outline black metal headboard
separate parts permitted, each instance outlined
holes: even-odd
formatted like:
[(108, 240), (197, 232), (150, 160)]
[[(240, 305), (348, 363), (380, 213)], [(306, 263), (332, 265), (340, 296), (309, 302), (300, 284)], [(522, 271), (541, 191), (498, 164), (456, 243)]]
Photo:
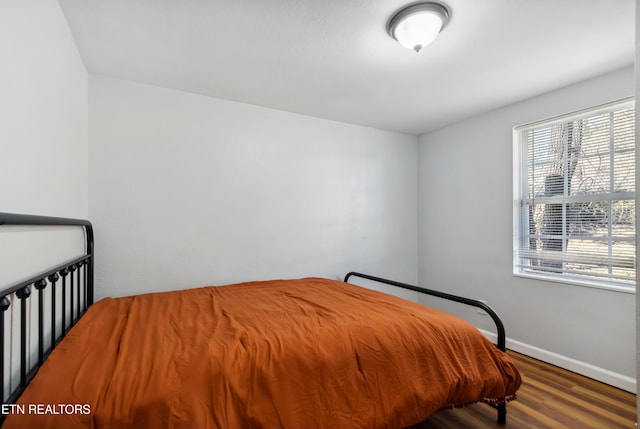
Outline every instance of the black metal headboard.
[[(93, 303), (94, 298), (93, 279), (94, 262), (93, 257), (94, 248), (92, 224), (87, 220), (6, 213), (0, 212), (0, 225), (33, 226), (76, 226), (84, 228), (86, 248), (83, 255), (15, 284), (0, 287), (0, 397), (3, 403), (15, 403), (46, 358), (66, 333)], [(14, 335), (19, 329), (20, 349), (19, 380), (15, 386), (11, 384), (11, 375), (17, 372), (19, 368), (13, 368), (10, 362), (8, 367), (5, 357), (5, 322), (8, 317), (12, 317), (9, 311), (13, 302), (16, 307), (15, 311), (19, 312), (19, 316), (13, 316), (16, 321), (19, 317), (19, 322), (14, 323)], [(29, 323), (37, 323), (37, 329), (29, 329), (37, 332), (37, 360), (27, 358), (36, 352), (30, 348), (32, 341), (27, 328)], [(37, 302), (37, 316), (27, 311), (31, 298)], [(45, 321), (45, 294), (50, 305), (47, 311), (49, 317)], [(5, 374), (9, 374), (9, 389), (5, 392)], [(37, 291), (36, 298), (32, 298), (32, 287)], [(49, 332), (45, 339), (45, 328)], [(60, 302), (55, 298), (61, 297)]]

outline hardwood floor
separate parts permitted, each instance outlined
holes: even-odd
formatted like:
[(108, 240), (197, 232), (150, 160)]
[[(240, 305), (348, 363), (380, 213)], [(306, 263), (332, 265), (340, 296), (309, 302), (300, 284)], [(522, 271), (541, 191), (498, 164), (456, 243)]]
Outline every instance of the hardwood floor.
[(485, 404), (477, 404), (459, 409), (441, 411), (422, 424), (416, 425), (410, 429), (485, 429), (492, 428), (527, 429), (559, 428), (576, 429), (595, 429), (636, 428), (636, 395), (627, 392), (525, 356), (514, 352), (509, 352), (521, 374), (523, 381), (516, 400), (507, 405), (507, 426), (499, 426), (496, 421), (496, 410)]

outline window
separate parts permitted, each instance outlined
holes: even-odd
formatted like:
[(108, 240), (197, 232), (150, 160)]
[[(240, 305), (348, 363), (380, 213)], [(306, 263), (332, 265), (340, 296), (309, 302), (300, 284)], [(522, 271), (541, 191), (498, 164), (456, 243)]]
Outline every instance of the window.
[(514, 274), (629, 291), (635, 290), (635, 108), (632, 100), (515, 128), (514, 133), (514, 190), (515, 194), (514, 217)]

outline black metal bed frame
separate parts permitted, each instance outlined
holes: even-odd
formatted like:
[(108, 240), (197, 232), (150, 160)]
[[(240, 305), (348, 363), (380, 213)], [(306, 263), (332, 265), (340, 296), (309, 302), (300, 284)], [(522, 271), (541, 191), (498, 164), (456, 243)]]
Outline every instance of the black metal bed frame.
[[(485, 303), (480, 301), (447, 293), (441, 292), (391, 280), (356, 272), (350, 272), (344, 277), (344, 282), (348, 282), (350, 277), (357, 277), (414, 291), (425, 294), (479, 308), (486, 312), (493, 320), (497, 329), (497, 340), (496, 347), (502, 351), (506, 351), (506, 338), (504, 325), (495, 311)], [(497, 422), (502, 425), (506, 424), (506, 401), (496, 405), (488, 404), (497, 409)]]
[[(0, 212), (0, 225), (31, 226), (74, 226), (83, 227), (85, 232), (85, 252), (82, 256), (0, 290), (0, 398), (2, 403), (12, 404), (16, 402), (45, 360), (70, 329), (94, 302), (94, 240), (92, 224), (88, 220), (7, 213)], [(483, 302), (357, 272), (349, 272), (344, 279), (345, 283), (353, 276), (430, 295), (480, 308), (492, 318), (497, 328), (497, 348), (505, 350), (505, 330), (502, 322), (493, 309)], [(5, 322), (7, 311), (15, 299), (19, 302), (20, 314), (19, 330), (20, 342), (20, 352), (19, 381), (17, 386), (11, 387), (11, 380), (9, 392), (5, 392), (5, 374), (12, 375), (12, 368), (6, 366), (5, 351)], [(38, 334), (38, 359), (34, 362), (28, 362), (27, 356), (31, 353), (27, 336), (27, 301), (31, 298), (32, 287), (37, 290), (38, 302), (37, 328)], [(51, 295), (50, 320), (51, 338), (45, 347), (44, 328), (44, 292), (51, 285)], [(506, 403), (493, 405), (498, 411), (498, 423), (506, 424)], [(56, 286), (59, 280), (62, 295), (60, 316), (56, 314)], [(0, 414), (0, 426), (6, 416)], [(55, 329), (59, 321), (63, 329)], [(66, 293), (70, 291), (69, 300)]]
[[(0, 225), (31, 226), (74, 226), (83, 227), (85, 232), (85, 252), (82, 256), (2, 289), (0, 293), (0, 394), (1, 402), (11, 404), (15, 403), (44, 361), (68, 331), (85, 312), (94, 301), (93, 278), (93, 226), (88, 220), (7, 213), (0, 213)], [(11, 386), (11, 377), (13, 370), (5, 361), (5, 322), (7, 311), (17, 298), (20, 313), (19, 320), (20, 352), (19, 381), (17, 386)], [(32, 294), (32, 287), (37, 290), (38, 302), (37, 320), (38, 342), (37, 361), (28, 362), (27, 356), (34, 351), (29, 349), (27, 310), (27, 303)], [(51, 286), (50, 327), (50, 340), (45, 342), (45, 327), (44, 302), (45, 290)], [(60, 303), (56, 302), (56, 286), (59, 280), (62, 298)], [(9, 391), (5, 392), (5, 376), (9, 374)], [(61, 314), (56, 314), (57, 305), (61, 304)], [(4, 419), (5, 415), (0, 415), (0, 424)], [(59, 322), (61, 329), (55, 329)]]

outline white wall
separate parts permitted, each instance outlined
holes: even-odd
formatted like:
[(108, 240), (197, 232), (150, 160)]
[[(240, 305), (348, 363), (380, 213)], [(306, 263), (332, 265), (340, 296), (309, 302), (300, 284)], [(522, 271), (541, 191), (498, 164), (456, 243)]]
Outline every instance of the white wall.
[(118, 296), (158, 290), (167, 290), (260, 279), (317, 276), (338, 278), (350, 270), (360, 270), (411, 282), (417, 281), (417, 137), (409, 136), (102, 77), (90, 77), (90, 216), (96, 229), (98, 262), (96, 268), (98, 296)]
[(88, 210), (87, 180), (88, 176), (88, 124), (88, 76), (58, 2), (43, 0), (3, 0), (0, 4), (0, 105), (0, 203), (0, 211), (75, 217), (86, 217)]
[[(0, 211), (85, 218), (88, 214), (88, 76), (58, 2), (45, 0), (3, 0), (0, 4)], [(32, 233), (20, 228), (2, 227), (0, 231), (0, 284), (4, 285), (24, 278), (40, 269), (75, 256), (82, 251), (82, 236), (78, 237), (77, 231), (69, 231), (69, 237), (59, 228), (55, 234), (42, 234), (43, 227)], [(25, 264), (28, 255), (33, 256), (39, 250), (53, 249), (57, 252), (41, 252), (37, 261)]]
[[(635, 296), (631, 294), (514, 277), (512, 273), (513, 220), (512, 169), (512, 130), (514, 126), (551, 117), (634, 95), (634, 69), (630, 67), (620, 71), (499, 109), (419, 137), (419, 285), (486, 300), (501, 316), (505, 323), (510, 347), (631, 390), (635, 388)], [(470, 317), (483, 328), (491, 329), (488, 317), (472, 313)]]

